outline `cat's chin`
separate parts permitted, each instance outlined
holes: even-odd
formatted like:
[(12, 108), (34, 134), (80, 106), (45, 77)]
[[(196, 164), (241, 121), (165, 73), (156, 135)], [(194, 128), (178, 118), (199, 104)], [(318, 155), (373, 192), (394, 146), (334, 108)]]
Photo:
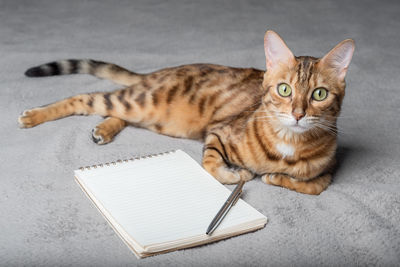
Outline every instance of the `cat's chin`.
[(279, 124), (276, 127), (277, 131), (284, 135), (292, 136), (295, 135), (300, 135), (306, 132), (312, 128), (312, 126), (304, 119), (297, 121), (291, 116), (282, 116), (278, 117)]
[(308, 128), (303, 127), (299, 125), (293, 125), (295, 126), (290, 126), (288, 127), (291, 132), (292, 130), (292, 132), (300, 134), (305, 132), (309, 130)]
[(307, 132), (309, 129), (305, 127), (297, 125), (286, 125), (280, 124), (282, 125), (276, 126), (275, 130), (279, 138), (283, 138), (287, 139), (287, 138), (291, 139), (292, 138), (296, 138)]

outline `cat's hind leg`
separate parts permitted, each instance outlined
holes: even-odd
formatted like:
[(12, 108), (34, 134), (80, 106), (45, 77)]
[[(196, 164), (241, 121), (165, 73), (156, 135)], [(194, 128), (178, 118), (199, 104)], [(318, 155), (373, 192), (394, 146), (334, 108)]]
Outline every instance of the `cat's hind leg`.
[(45, 106), (39, 107), (24, 111), (18, 119), (21, 128), (30, 128), (45, 122), (59, 119), (73, 115), (99, 115), (105, 117), (109, 116), (118, 117), (125, 115), (121, 111), (125, 106), (119, 101), (118, 96), (114, 93), (93, 93), (89, 94), (83, 94), (74, 96)]
[(104, 106), (104, 104), (100, 105), (96, 104), (100, 102), (103, 94), (97, 93), (92, 94), (85, 94), (79, 95), (62, 100), (45, 106), (34, 108), (29, 110), (25, 110), (22, 114), (18, 119), (21, 128), (30, 128), (42, 123), (62, 118), (73, 115), (83, 115), (96, 114), (104, 116), (107, 116), (107, 113), (105, 109), (100, 106)]
[(246, 169), (234, 167), (230, 165), (224, 146), (216, 135), (210, 133), (206, 138), (204, 147), (203, 151), (203, 155), (202, 164), (205, 169), (219, 181), (225, 184), (232, 184), (237, 183), (241, 180), (247, 181), (253, 178), (255, 175)]
[(95, 143), (100, 145), (102, 144), (106, 144), (112, 141), (113, 138), (123, 129), (127, 126), (127, 122), (121, 119), (114, 117), (108, 117), (94, 128), (92, 130), (92, 138)]

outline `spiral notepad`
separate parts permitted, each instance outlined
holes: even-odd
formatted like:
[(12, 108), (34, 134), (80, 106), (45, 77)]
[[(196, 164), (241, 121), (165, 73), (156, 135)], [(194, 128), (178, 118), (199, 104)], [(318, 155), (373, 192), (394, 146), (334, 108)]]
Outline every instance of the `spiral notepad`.
[(231, 192), (216, 180), (185, 152), (178, 150), (159, 154), (84, 167), (75, 171), (75, 177), (77, 182), (114, 229), (138, 258), (199, 245), (259, 229), (265, 226), (267, 218), (242, 200), (238, 201), (211, 237), (205, 234), (206, 228)]

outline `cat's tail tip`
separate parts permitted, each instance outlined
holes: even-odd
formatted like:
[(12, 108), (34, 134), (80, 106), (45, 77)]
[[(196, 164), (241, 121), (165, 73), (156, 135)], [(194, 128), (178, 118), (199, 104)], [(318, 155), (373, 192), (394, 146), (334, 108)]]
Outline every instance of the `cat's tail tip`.
[(24, 72), (25, 76), (30, 77), (40, 77), (60, 75), (65, 74), (86, 73), (80, 66), (82, 61), (85, 61), (85, 63), (90, 64), (91, 62), (87, 60), (75, 60), (71, 59), (73, 60), (63, 60), (51, 62), (30, 68)]
[(24, 75), (28, 77), (40, 77), (47, 76), (44, 71), (40, 68), (40, 66), (36, 67), (29, 68), (29, 69), (25, 71)]

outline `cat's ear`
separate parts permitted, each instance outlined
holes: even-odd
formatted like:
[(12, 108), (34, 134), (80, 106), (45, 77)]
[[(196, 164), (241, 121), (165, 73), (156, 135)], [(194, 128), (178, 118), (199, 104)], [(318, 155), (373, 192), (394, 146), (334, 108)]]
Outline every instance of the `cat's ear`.
[(344, 79), (349, 65), (351, 61), (354, 52), (355, 46), (353, 39), (346, 39), (338, 44), (321, 59), (320, 64), (325, 68), (332, 69), (339, 79), (342, 80)]
[(293, 54), (279, 35), (273, 31), (270, 30), (266, 32), (264, 39), (264, 45), (266, 60), (266, 64), (267, 70), (271, 70), (280, 65), (285, 65), (289, 66), (295, 64), (295, 58)]

